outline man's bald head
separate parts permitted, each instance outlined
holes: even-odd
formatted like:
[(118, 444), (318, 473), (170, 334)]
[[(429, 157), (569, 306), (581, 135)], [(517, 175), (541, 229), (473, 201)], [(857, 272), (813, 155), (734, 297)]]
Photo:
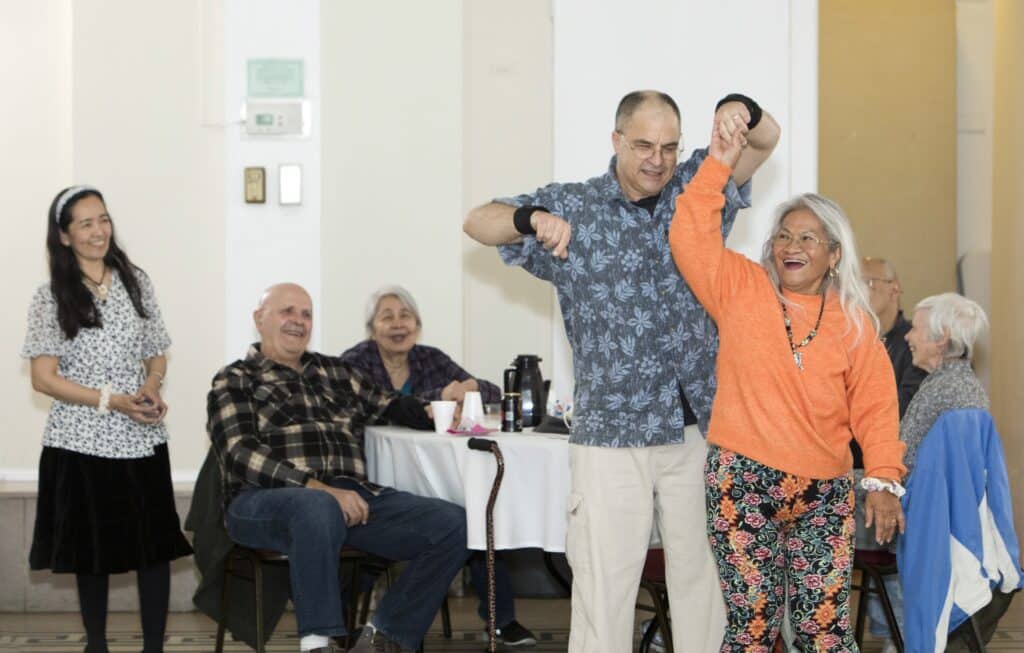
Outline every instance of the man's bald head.
[(268, 301), (275, 301), (282, 296), (291, 293), (299, 293), (305, 296), (311, 307), (312, 303), (311, 298), (307, 291), (300, 285), (292, 282), (283, 282), (268, 287), (259, 295), (256, 311), (262, 310)]
[(312, 300), (308, 292), (298, 284), (290, 283), (281, 283), (269, 287), (261, 295), (253, 315), (255, 326), (260, 335), (261, 351), (264, 356), (279, 363), (298, 369), (301, 356), (306, 350), (311, 334), (313, 318)]

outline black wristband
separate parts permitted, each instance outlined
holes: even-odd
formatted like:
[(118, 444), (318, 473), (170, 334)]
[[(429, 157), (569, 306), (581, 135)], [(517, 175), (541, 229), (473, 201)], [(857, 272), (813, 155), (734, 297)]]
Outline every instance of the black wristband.
[(533, 212), (538, 211), (549, 212), (546, 208), (541, 206), (528, 205), (515, 208), (513, 218), (513, 223), (516, 230), (523, 235), (535, 235), (536, 231), (531, 224), (531, 219)]
[(750, 115), (750, 119), (747, 125), (748, 129), (753, 129), (760, 123), (762, 116), (762, 110), (758, 104), (752, 99), (744, 95), (737, 93), (732, 93), (719, 100), (715, 107), (716, 111), (724, 104), (729, 102), (736, 101), (743, 103), (746, 107)]

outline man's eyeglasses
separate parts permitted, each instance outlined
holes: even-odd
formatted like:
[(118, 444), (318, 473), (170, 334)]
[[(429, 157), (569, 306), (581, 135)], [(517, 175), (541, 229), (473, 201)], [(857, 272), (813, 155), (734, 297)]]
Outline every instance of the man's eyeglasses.
[(783, 230), (778, 232), (772, 239), (773, 245), (777, 247), (787, 247), (795, 241), (801, 249), (806, 250), (812, 249), (826, 242), (810, 232), (805, 232), (795, 236), (787, 231)]
[(659, 146), (648, 141), (640, 139), (631, 142), (625, 139), (624, 133), (620, 130), (616, 130), (620, 136), (622, 141), (628, 146), (639, 159), (644, 160), (652, 158), (659, 149), (662, 157), (667, 159), (674, 158), (678, 155), (680, 148), (680, 143), (670, 143)]
[(871, 289), (875, 289), (875, 285), (879, 283), (885, 283), (890, 284), (896, 281), (893, 279), (871, 278), (863, 278), (863, 282)]

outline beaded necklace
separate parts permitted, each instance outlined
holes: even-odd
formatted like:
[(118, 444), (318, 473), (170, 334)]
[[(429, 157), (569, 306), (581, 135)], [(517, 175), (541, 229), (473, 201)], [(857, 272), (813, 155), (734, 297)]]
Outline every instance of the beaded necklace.
[(814, 326), (800, 343), (794, 344), (790, 318), (784, 301), (780, 301), (782, 310), (787, 337), (796, 366), (803, 371), (802, 357), (802, 353), (798, 350), (807, 346), (814, 338), (821, 323), (825, 304), (825, 294), (822, 292), (821, 303), (816, 322)]

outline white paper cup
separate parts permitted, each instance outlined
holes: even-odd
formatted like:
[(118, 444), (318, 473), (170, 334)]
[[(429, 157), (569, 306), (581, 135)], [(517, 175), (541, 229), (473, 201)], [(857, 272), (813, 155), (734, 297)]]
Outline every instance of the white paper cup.
[(444, 434), (451, 427), (457, 405), (455, 401), (432, 401), (430, 404), (434, 420), (435, 432), (439, 434)]
[(463, 407), (460, 426), (464, 429), (470, 429), (474, 426), (483, 423), (484, 419), (484, 414), (482, 401), (480, 392), (476, 391), (469, 391), (464, 394)]

